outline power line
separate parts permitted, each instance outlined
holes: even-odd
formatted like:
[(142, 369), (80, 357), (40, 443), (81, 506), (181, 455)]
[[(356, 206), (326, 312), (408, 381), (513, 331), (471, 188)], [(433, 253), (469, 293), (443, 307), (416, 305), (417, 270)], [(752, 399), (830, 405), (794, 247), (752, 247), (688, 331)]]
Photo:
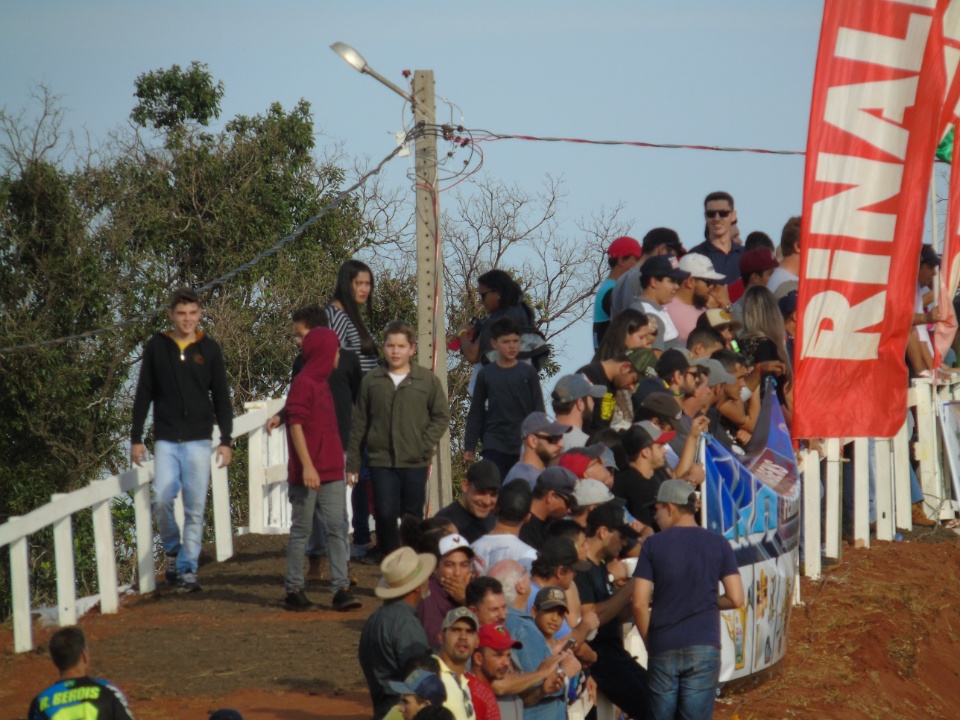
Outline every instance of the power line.
[[(373, 168), (362, 176), (352, 185), (341, 192), (315, 215), (307, 220), (271, 247), (243, 264), (212, 280), (197, 289), (199, 294), (216, 288), (266, 259), (274, 255), (331, 211), (337, 207), (352, 193), (381, 171), (383, 167), (403, 150), (405, 143), (399, 145)], [(152, 310), (107, 326), (77, 334), (31, 343), (0, 348), (0, 355), (12, 354), (16, 352), (63, 344), (73, 341), (86, 340), (127, 327), (138, 325), (151, 319), (166, 310), (166, 306), (162, 305)], [(416, 129), (408, 133), (408, 140), (415, 138), (422, 130)]]

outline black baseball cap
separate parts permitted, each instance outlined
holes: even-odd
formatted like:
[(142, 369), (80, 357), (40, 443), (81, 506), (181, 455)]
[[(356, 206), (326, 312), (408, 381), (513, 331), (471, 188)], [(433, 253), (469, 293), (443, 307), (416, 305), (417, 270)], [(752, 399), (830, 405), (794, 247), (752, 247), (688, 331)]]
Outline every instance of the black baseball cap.
[(551, 567), (560, 566), (567, 567), (577, 570), (587, 570), (591, 567), (589, 561), (580, 560), (575, 541), (569, 537), (564, 536), (548, 537), (539, 550), (537, 560), (541, 563)]
[(659, 255), (650, 258), (643, 264), (641, 272), (643, 277), (670, 277), (680, 282), (690, 277), (689, 273), (685, 272), (679, 268), (679, 263), (675, 257), (668, 255)]
[(606, 527), (611, 530), (616, 530), (626, 537), (638, 538), (640, 534), (627, 524), (624, 508), (618, 504), (610, 503), (605, 503), (594, 508), (587, 516), (587, 534), (592, 537), (595, 533), (596, 529), (600, 527)]
[(487, 460), (480, 460), (470, 465), (466, 473), (466, 478), (474, 489), (479, 490), (484, 490), (501, 487), (501, 480), (500, 471), (496, 464)]

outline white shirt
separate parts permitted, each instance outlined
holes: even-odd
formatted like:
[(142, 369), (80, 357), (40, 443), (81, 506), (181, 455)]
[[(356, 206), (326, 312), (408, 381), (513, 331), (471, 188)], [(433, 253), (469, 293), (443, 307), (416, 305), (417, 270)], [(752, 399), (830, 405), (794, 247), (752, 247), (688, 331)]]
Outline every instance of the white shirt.
[(510, 534), (488, 534), (479, 538), (471, 544), (477, 559), (481, 560), (487, 573), (494, 564), (501, 560), (508, 559), (518, 562), (529, 572), (531, 564), (537, 557), (537, 551), (518, 537)]
[(400, 383), (409, 375), (409, 373), (399, 374), (395, 374), (388, 371), (388, 375), (392, 380), (396, 388), (398, 388)]

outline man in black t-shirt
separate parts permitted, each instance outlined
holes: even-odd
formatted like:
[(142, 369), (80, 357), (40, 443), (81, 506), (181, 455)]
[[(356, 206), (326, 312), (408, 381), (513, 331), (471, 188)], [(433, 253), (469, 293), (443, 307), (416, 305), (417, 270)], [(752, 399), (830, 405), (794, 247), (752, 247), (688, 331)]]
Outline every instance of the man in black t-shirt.
[(635, 425), (621, 434), (622, 444), (630, 465), (616, 473), (612, 492), (616, 496), (625, 500), (627, 510), (638, 520), (646, 526), (656, 527), (650, 505), (655, 500), (660, 484), (669, 477), (665, 471), (666, 458), (665, 444), (675, 436), (675, 431), (659, 432), (657, 437), (653, 438), (645, 428), (639, 425)]
[(537, 479), (533, 492), (529, 517), (519, 532), (520, 539), (536, 550), (540, 549), (547, 537), (547, 527), (553, 521), (572, 513), (576, 510), (576, 501), (573, 493), (578, 479), (570, 470), (558, 466), (554, 466), (544, 470)]
[(437, 516), (447, 518), (456, 526), (458, 531), (468, 542), (472, 543), (492, 530), (497, 522), (493, 511), (496, 505), (501, 486), (500, 470), (492, 461), (481, 460), (470, 465), (461, 484), (461, 493), (459, 498), (437, 512)]
[(637, 537), (637, 533), (627, 524), (623, 508), (611, 502), (594, 508), (587, 517), (587, 558), (591, 568), (576, 573), (575, 582), (580, 596), (582, 612), (595, 611), (601, 623), (597, 635), (589, 644), (597, 655), (597, 661), (591, 668), (591, 674), (602, 692), (627, 715), (636, 720), (642, 720), (648, 717), (647, 673), (623, 647), (622, 622), (630, 619), (632, 588), (632, 580), (628, 580), (618, 590), (614, 588), (615, 578), (608, 568), (608, 563), (616, 559), (626, 543), (626, 537)]

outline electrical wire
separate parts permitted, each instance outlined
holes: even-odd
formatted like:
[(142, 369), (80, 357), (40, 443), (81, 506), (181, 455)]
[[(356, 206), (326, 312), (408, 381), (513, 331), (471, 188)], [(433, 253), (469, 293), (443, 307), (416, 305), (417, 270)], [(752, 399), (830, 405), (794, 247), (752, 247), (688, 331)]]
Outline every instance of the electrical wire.
[(636, 141), (612, 140), (597, 140), (577, 138), (557, 137), (545, 137), (525, 135), (496, 133), (476, 128), (473, 132), (475, 142), (492, 142), (508, 139), (543, 142), (553, 142), (598, 145), (619, 146), (628, 146), (646, 148), (675, 149), (682, 149), (725, 152), (741, 152), (763, 154), (788, 155), (805, 155), (804, 151), (776, 150), (753, 148), (716, 146), (689, 144), (667, 144)]
[[(274, 255), (331, 211), (338, 207), (348, 196), (363, 185), (372, 177), (378, 174), (386, 164), (396, 157), (404, 149), (405, 143), (399, 145), (373, 168), (358, 179), (353, 185), (342, 191), (315, 215), (307, 220), (268, 249), (239, 266), (197, 288), (197, 293), (203, 293), (218, 287), (266, 259)], [(17, 352), (57, 345), (79, 340), (86, 340), (121, 329), (138, 325), (151, 319), (165, 311), (167, 306), (163, 305), (148, 312), (122, 320), (111, 325), (77, 334), (25, 344), (0, 348), (0, 356)], [(417, 136), (419, 132), (415, 129), (408, 133), (407, 141)]]

